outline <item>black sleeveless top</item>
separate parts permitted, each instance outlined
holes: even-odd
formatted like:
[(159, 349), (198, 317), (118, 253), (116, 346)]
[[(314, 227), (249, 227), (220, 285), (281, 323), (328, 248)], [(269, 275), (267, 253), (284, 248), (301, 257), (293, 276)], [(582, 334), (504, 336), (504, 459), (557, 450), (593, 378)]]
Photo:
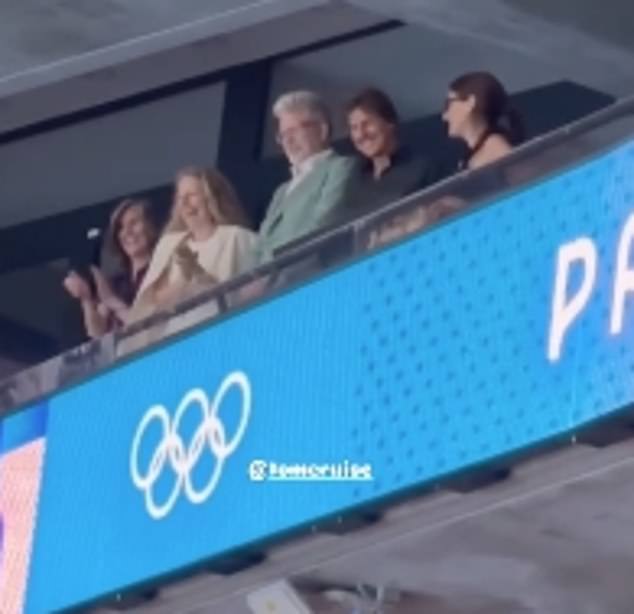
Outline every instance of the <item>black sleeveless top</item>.
[(501, 134), (496, 130), (491, 128), (487, 128), (482, 134), (472, 148), (469, 148), (467, 156), (461, 159), (458, 163), (458, 170), (459, 172), (469, 168), (469, 163), (473, 158), (482, 148), (489, 137), (495, 134)]
[[(468, 180), (462, 184), (459, 191), (461, 197), (469, 201), (475, 201), (494, 193), (500, 189), (500, 175), (497, 173), (478, 173), (474, 176), (470, 176)], [(487, 139), (494, 134), (498, 134), (506, 139), (505, 135), (494, 129), (489, 129), (484, 132), (475, 144), (473, 148), (470, 148), (467, 155), (459, 162), (458, 169), (458, 173), (469, 168), (469, 163), (473, 158), (482, 148)]]

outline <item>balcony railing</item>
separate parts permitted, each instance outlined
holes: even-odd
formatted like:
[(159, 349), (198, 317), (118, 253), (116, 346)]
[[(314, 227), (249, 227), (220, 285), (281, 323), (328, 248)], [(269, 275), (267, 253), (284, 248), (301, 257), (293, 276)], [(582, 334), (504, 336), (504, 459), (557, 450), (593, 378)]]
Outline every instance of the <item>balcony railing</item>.
[(406, 240), (409, 235), (432, 231), (434, 227), (486, 206), (502, 194), (523, 188), (617, 146), (634, 135), (634, 97), (616, 103), (583, 119), (523, 145), (505, 158), (480, 170), (462, 172), (430, 188), (393, 203), (379, 210), (318, 231), (284, 247), (271, 262), (254, 269), (163, 312), (99, 339), (85, 344), (0, 382), (0, 413), (12, 411), (111, 367), (123, 359), (128, 360), (196, 328), (216, 324), (240, 310), (289, 290), (354, 260), (365, 257), (374, 250), (388, 248), (393, 242)]

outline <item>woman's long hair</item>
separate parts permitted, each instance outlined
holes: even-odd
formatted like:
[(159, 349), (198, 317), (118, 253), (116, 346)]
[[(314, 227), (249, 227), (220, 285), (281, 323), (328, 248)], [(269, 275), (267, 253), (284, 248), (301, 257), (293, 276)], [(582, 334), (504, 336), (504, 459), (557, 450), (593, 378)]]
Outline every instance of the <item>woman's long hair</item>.
[[(217, 225), (233, 225), (249, 227), (249, 220), (234, 188), (230, 182), (217, 169), (205, 169), (197, 167), (186, 167), (177, 173), (175, 181), (176, 190), (181, 179), (191, 177), (199, 180), (207, 196), (206, 201), (208, 210)], [(185, 231), (186, 227), (177, 210), (176, 198), (175, 198), (170, 219), (164, 232), (174, 232)]]
[(124, 214), (131, 209), (135, 207), (141, 208), (148, 229), (150, 233), (149, 242), (151, 250), (155, 245), (159, 236), (158, 227), (150, 201), (139, 198), (126, 198), (118, 204), (110, 216), (110, 220), (106, 234), (102, 251), (102, 260), (109, 260), (109, 268), (113, 268), (115, 272), (122, 272), (127, 275), (131, 275), (131, 263), (129, 257), (122, 248), (119, 236)]
[(512, 146), (522, 142), (525, 137), (524, 124), (520, 114), (512, 105), (509, 96), (501, 82), (493, 74), (486, 72), (471, 72), (463, 75), (454, 80), (449, 87), (460, 99), (465, 100), (471, 96), (475, 99), (474, 113), (485, 121), (490, 130), (498, 132), (504, 136)]

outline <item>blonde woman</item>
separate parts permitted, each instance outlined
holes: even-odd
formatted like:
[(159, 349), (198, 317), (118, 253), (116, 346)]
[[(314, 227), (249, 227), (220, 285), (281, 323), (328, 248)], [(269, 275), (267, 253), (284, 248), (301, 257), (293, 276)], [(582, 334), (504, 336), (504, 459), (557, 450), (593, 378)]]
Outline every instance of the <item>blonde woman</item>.
[(185, 168), (178, 173), (175, 184), (175, 195), (171, 218), (155, 250), (149, 267), (131, 310), (129, 323), (170, 307), (181, 301), (230, 278), (241, 271), (250, 257), (255, 244), (256, 234), (246, 228), (247, 220), (233, 187), (221, 173), (213, 169)]

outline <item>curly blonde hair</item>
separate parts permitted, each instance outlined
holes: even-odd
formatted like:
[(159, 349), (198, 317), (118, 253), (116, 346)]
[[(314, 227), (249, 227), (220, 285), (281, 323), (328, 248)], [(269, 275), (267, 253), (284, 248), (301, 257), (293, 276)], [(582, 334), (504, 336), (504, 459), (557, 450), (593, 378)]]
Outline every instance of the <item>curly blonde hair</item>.
[[(217, 225), (233, 225), (249, 227), (249, 220), (234, 188), (227, 178), (219, 171), (211, 168), (207, 169), (196, 167), (185, 167), (178, 172), (175, 179), (175, 187), (184, 178), (194, 178), (199, 180), (207, 197), (206, 202), (208, 210)], [(175, 232), (187, 230), (177, 210), (176, 197), (174, 202), (170, 219), (164, 232)]]

